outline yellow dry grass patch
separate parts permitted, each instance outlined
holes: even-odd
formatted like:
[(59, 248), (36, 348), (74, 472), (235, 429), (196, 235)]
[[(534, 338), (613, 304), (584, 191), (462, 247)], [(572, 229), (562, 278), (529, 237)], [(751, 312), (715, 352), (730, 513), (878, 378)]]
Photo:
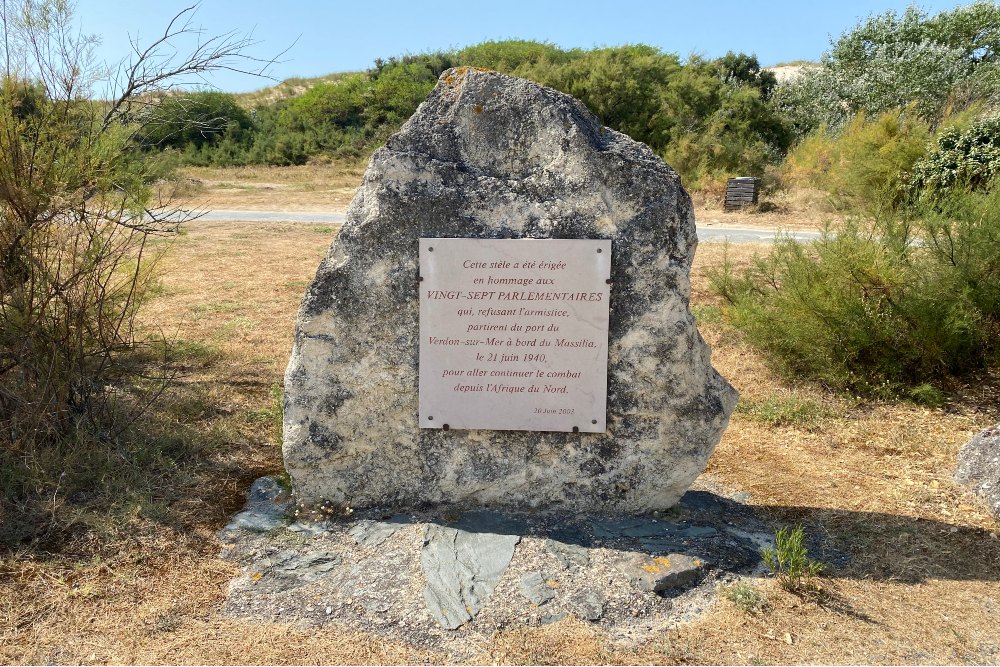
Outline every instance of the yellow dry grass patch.
[(299, 211), (325, 211), (339, 212), (345, 210), (361, 180), (366, 165), (365, 161), (341, 162), (282, 167), (254, 166), (222, 168), (187, 167), (180, 172), (178, 180), (166, 185), (167, 191), (187, 200), (196, 208), (207, 209)]
[[(692, 302), (716, 364), (750, 403), (770, 400), (811, 401), (823, 407), (821, 416), (777, 427), (754, 413), (738, 412), (708, 466), (713, 482), (752, 494), (750, 501), (774, 525), (804, 522), (852, 558), (821, 581), (822, 592), (802, 599), (767, 581), (756, 584), (772, 603), (768, 611), (749, 616), (722, 597), (699, 621), (668, 631), (642, 646), (623, 646), (591, 624), (572, 619), (542, 628), (512, 628), (473, 648), (473, 662), (515, 664), (596, 663), (979, 663), (1000, 661), (1000, 543), (997, 526), (980, 503), (950, 481), (956, 450), (973, 432), (1000, 419), (991, 388), (977, 385), (945, 410), (902, 404), (869, 404), (782, 380), (713, 313), (719, 301), (708, 292), (705, 270), (722, 262), (721, 244), (702, 244), (695, 262)], [(328, 225), (196, 223), (188, 224), (164, 260), (163, 294), (145, 312), (145, 322), (195, 347), (166, 400), (197, 396), (183, 424), (203, 433), (220, 428), (226, 437), (223, 448), (189, 464), (190, 486), (175, 502), (183, 521), (156, 520), (137, 511), (110, 542), (95, 544), (85, 533), (57, 554), (29, 550), (0, 554), (0, 662), (241, 664), (445, 662), (450, 656), (408, 647), (390, 638), (367, 635), (334, 624), (318, 630), (230, 619), (219, 612), (234, 567), (218, 557), (220, 545), (213, 534), (238, 506), (251, 479), (281, 469), (280, 453), (265, 422), (252, 417), (272, 406), (271, 387), (282, 379), (299, 301), (336, 230)], [(767, 246), (734, 246), (732, 260), (744, 263)]]
[[(165, 186), (167, 193), (173, 193), (203, 209), (314, 211), (343, 212), (361, 181), (366, 165), (366, 161), (358, 160), (283, 167), (263, 166), (229, 167), (225, 168), (187, 167), (181, 170), (178, 180)], [(764, 227), (794, 230), (817, 230), (837, 216), (826, 195), (816, 190), (802, 188), (763, 196), (759, 207), (742, 211), (723, 212), (721, 208), (722, 195), (717, 192), (693, 193), (697, 223), (704, 226)]]

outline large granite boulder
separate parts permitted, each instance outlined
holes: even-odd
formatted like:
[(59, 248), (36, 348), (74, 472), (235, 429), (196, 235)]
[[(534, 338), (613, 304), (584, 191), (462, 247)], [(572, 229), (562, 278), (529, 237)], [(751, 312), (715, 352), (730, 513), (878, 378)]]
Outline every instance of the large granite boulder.
[[(433, 504), (527, 508), (645, 511), (673, 506), (705, 466), (726, 426), (738, 394), (711, 366), (709, 352), (689, 311), (689, 270), (697, 242), (692, 205), (677, 176), (650, 148), (604, 126), (578, 100), (528, 81), (490, 71), (462, 68), (447, 71), (413, 117), (373, 155), (340, 233), (321, 264), (301, 306), (285, 381), (284, 460), (299, 502), (309, 507), (323, 503), (401, 508)], [(607, 432), (599, 434), (418, 428), (418, 239), (422, 237), (611, 239), (613, 251), (608, 381)]]
[(959, 483), (968, 486), (985, 500), (994, 516), (1000, 521), (1000, 424), (983, 430), (966, 443), (960, 450), (954, 479)]

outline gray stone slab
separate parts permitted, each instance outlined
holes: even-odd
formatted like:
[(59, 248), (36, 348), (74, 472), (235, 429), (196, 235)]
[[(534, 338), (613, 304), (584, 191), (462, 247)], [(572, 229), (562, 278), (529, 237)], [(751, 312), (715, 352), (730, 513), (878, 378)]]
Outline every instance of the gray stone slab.
[(381, 545), (404, 526), (411, 523), (410, 516), (403, 514), (398, 514), (385, 521), (361, 520), (350, 529), (349, 533), (360, 545), (368, 547), (376, 547)]
[(540, 606), (545, 604), (555, 597), (555, 593), (548, 585), (546, 579), (541, 571), (535, 571), (524, 573), (519, 582), (521, 594), (534, 604)]
[(314, 537), (327, 533), (327, 526), (323, 523), (297, 521), (287, 526), (287, 530), (291, 532)]
[(642, 591), (651, 592), (660, 592), (670, 589), (681, 588), (694, 584), (704, 576), (707, 566), (702, 559), (679, 554), (671, 554), (667, 556), (649, 557), (642, 554), (628, 553), (620, 558), (617, 564), (619, 568), (632, 584)]
[(545, 540), (545, 547), (567, 568), (573, 568), (586, 567), (590, 561), (589, 548), (575, 544), (567, 543), (549, 538)]
[(261, 588), (287, 590), (319, 579), (335, 571), (343, 562), (343, 556), (336, 552), (324, 550), (314, 550), (302, 551), (287, 549), (259, 559), (250, 566), (253, 576)]
[[(483, 606), (508, 566), (521, 536), (514, 534), (499, 534), (487, 532), (471, 532), (467, 530), (433, 524), (425, 526), (424, 543), (421, 552), (421, 565), (427, 581), (424, 596), (427, 607), (439, 624), (448, 629), (455, 629), (472, 619)], [(475, 516), (466, 523), (482, 527)]]
[(295, 506), (294, 500), (275, 478), (268, 476), (259, 478), (253, 482), (248, 492), (246, 505), (242, 511), (235, 515), (223, 530), (223, 532), (242, 530), (254, 532), (267, 532), (281, 528), (289, 524), (292, 518)]
[(605, 599), (603, 594), (597, 590), (589, 588), (584, 588), (570, 595), (566, 600), (566, 604), (570, 611), (578, 617), (584, 620), (593, 621), (599, 620), (603, 616)]

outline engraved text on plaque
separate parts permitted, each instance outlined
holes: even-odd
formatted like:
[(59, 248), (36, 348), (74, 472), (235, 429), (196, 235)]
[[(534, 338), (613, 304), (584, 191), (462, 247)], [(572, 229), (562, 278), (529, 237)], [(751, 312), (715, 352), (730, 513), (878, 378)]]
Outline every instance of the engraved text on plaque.
[(611, 240), (518, 240), (423, 238), (420, 242), (420, 281), (419, 422), (423, 428), (604, 432), (606, 428), (607, 372)]

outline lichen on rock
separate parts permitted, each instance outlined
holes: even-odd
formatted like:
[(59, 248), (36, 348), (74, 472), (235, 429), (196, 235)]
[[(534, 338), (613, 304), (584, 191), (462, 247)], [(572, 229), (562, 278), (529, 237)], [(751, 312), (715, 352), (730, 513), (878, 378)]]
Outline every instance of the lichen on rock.
[[(373, 155), (342, 230), (321, 264), (301, 306), (285, 383), (284, 461), (300, 504), (331, 502), (353, 506), (407, 508), (434, 504), (467, 507), (556, 508), (638, 512), (672, 507), (702, 470), (726, 426), (738, 394), (711, 366), (710, 353), (689, 311), (689, 272), (697, 242), (692, 205), (676, 174), (648, 147), (606, 127), (576, 99), (525, 80), (489, 71), (465, 69), (445, 71), (433, 92), (401, 130)], [(613, 251), (608, 381), (608, 430), (601, 434), (507, 431), (419, 429), (417, 420), (418, 344), (418, 238), (611, 239)]]

